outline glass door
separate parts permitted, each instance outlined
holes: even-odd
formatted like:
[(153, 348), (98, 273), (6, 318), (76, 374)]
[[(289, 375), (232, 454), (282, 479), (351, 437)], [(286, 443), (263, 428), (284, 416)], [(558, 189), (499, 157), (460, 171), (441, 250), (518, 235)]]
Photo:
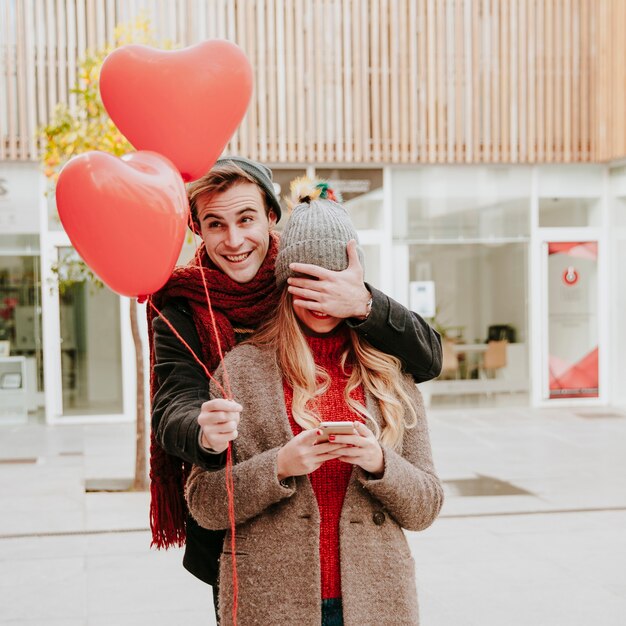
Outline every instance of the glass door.
[(119, 296), (84, 271), (78, 256), (72, 247), (60, 245), (56, 247), (56, 262), (53, 268), (54, 287), (58, 326), (55, 322), (58, 349), (55, 359), (60, 368), (56, 378), (55, 403), (55, 417), (66, 418), (71, 417), (118, 416), (124, 413), (122, 334)]
[[(123, 412), (120, 312), (119, 297), (100, 283), (84, 279), (71, 282), (59, 290), (59, 297), (62, 393), (63, 401), (63, 415), (119, 414)], [(73, 248), (61, 247), (58, 251), (60, 267), (70, 267), (78, 258)]]
[(600, 396), (599, 353), (599, 283), (598, 260), (599, 245), (597, 241), (545, 241), (543, 245), (543, 252), (547, 292), (546, 303), (547, 352), (544, 356), (547, 365), (543, 391), (544, 401), (562, 398), (596, 398)]

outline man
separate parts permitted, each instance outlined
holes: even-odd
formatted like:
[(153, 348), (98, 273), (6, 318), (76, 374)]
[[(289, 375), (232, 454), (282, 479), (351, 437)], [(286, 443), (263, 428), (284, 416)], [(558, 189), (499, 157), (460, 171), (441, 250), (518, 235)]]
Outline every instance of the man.
[[(281, 207), (273, 187), (270, 169), (242, 157), (221, 158), (206, 176), (190, 185), (188, 191), (194, 223), (204, 242), (192, 264), (175, 270), (166, 286), (152, 300), (181, 337), (176, 336), (164, 320), (158, 317), (153, 320), (152, 422), (153, 438), (170, 457), (210, 469), (223, 466), (225, 454), (220, 454), (237, 435), (237, 400), (209, 399), (208, 375), (199, 361), (211, 372), (220, 364), (220, 356), (252, 332), (271, 314), (277, 302), (274, 268), (278, 237), (271, 231), (281, 216)], [(405, 370), (419, 383), (436, 377), (441, 371), (441, 338), (424, 320), (365, 283), (354, 242), (350, 242), (347, 251), (350, 266), (342, 272), (332, 272), (310, 265), (293, 264), (292, 268), (301, 277), (289, 279), (289, 290), (298, 304), (321, 318), (327, 315), (343, 318), (375, 347), (399, 358)], [(162, 530), (176, 514), (175, 507), (162, 493), (170, 487), (180, 492), (182, 478), (168, 475), (164, 455), (153, 443), (151, 464), (153, 537), (156, 544), (165, 547), (187, 540), (183, 566), (203, 581), (215, 586), (224, 533), (203, 530), (188, 516), (184, 528), (179, 520), (173, 529)], [(213, 314), (207, 308), (205, 284), (211, 299)]]

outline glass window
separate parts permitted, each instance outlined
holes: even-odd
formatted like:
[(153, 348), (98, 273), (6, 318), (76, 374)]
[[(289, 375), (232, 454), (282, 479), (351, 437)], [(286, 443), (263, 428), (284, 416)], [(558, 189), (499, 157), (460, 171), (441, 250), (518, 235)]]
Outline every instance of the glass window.
[(423, 167), (415, 170), (397, 170), (393, 172), (393, 226), (394, 238), (399, 241), (422, 240), (441, 240), (527, 238), (530, 232), (530, 169), (522, 166), (514, 168), (458, 167)]
[(539, 206), (539, 227), (574, 227), (599, 226), (601, 219), (601, 202), (600, 193), (602, 189), (604, 172), (602, 167), (591, 165), (555, 165), (537, 167)]
[[(26, 386), (29, 395), (28, 410), (34, 410), (37, 406), (36, 391), (43, 391), (43, 370), (42, 349), (40, 257), (32, 255), (24, 256), (0, 255), (0, 341), (3, 347), (3, 353), (7, 356), (26, 356)], [(15, 240), (12, 244), (17, 245), (19, 238), (28, 236), (12, 236)], [(3, 248), (7, 243), (7, 237), (2, 237)]]
[(599, 198), (595, 199), (583, 198), (563, 198), (556, 197), (552, 198), (539, 198), (539, 227), (581, 227), (598, 225), (600, 221), (600, 216), (601, 202)]
[[(466, 404), (489, 404), (497, 401), (497, 393), (519, 403), (527, 403), (528, 381), (528, 356), (527, 275), (528, 243), (472, 244), (413, 244), (409, 246), (409, 280), (421, 286), (434, 284), (435, 316), (429, 322), (441, 333), (444, 346), (444, 360), (442, 376), (432, 388), (432, 403), (441, 405), (450, 402)], [(490, 353), (493, 346), (502, 350), (500, 355)]]

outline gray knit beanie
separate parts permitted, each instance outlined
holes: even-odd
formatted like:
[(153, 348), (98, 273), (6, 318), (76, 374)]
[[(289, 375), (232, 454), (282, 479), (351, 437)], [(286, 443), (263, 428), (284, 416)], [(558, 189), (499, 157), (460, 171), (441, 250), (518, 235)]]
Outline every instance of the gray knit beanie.
[[(337, 202), (327, 199), (306, 200), (295, 206), (286, 227), (281, 236), (275, 271), (277, 285), (281, 287), (294, 272), (289, 269), (290, 263), (297, 262), (317, 265), (329, 270), (340, 271), (348, 268), (347, 244), (352, 238), (358, 242), (357, 232), (346, 209)], [(364, 267), (364, 257), (361, 247), (357, 246), (358, 255), (362, 266)]]
[(277, 221), (281, 219), (281, 209), (280, 202), (276, 194), (272, 180), (272, 172), (270, 168), (258, 162), (239, 156), (226, 156), (218, 159), (213, 167), (217, 167), (231, 163), (235, 164), (252, 177), (262, 189), (264, 191), (271, 208), (276, 215)]

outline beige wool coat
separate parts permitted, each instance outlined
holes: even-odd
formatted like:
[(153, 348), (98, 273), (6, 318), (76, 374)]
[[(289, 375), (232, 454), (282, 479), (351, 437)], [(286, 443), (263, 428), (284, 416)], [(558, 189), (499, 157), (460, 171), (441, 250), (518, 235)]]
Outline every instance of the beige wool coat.
[[(321, 593), (319, 547), (320, 516), (316, 498), (308, 476), (292, 477), (280, 482), (277, 478), (277, 453), (293, 436), (286, 411), (281, 375), (272, 353), (248, 344), (239, 346), (227, 355), (225, 362), (234, 398), (243, 406), (238, 437), (233, 444), (235, 464), (233, 469), (236, 524), (236, 560), (239, 585), (238, 622), (241, 626), (260, 625), (321, 626)], [(418, 426), (406, 431), (400, 453), (383, 445), (384, 473), (381, 479), (372, 479), (357, 465), (352, 472), (340, 517), (340, 562), (344, 626), (414, 625), (419, 623), (414, 563), (402, 528), (418, 531), (427, 528), (437, 517), (443, 502), (442, 487), (433, 467), (427, 424), (421, 396), (412, 380), (408, 376), (405, 382), (418, 414)], [(195, 466), (187, 482), (186, 497), (190, 512), (200, 525), (210, 529), (229, 529), (225, 470), (207, 471)], [(231, 544), (228, 532), (220, 564), (220, 616), (222, 625), (230, 624), (233, 599)], [(367, 409), (380, 424), (380, 411), (372, 396), (366, 393)], [(212, 397), (220, 396), (213, 384)], [(222, 372), (218, 369), (217, 378), (222, 381)]]

